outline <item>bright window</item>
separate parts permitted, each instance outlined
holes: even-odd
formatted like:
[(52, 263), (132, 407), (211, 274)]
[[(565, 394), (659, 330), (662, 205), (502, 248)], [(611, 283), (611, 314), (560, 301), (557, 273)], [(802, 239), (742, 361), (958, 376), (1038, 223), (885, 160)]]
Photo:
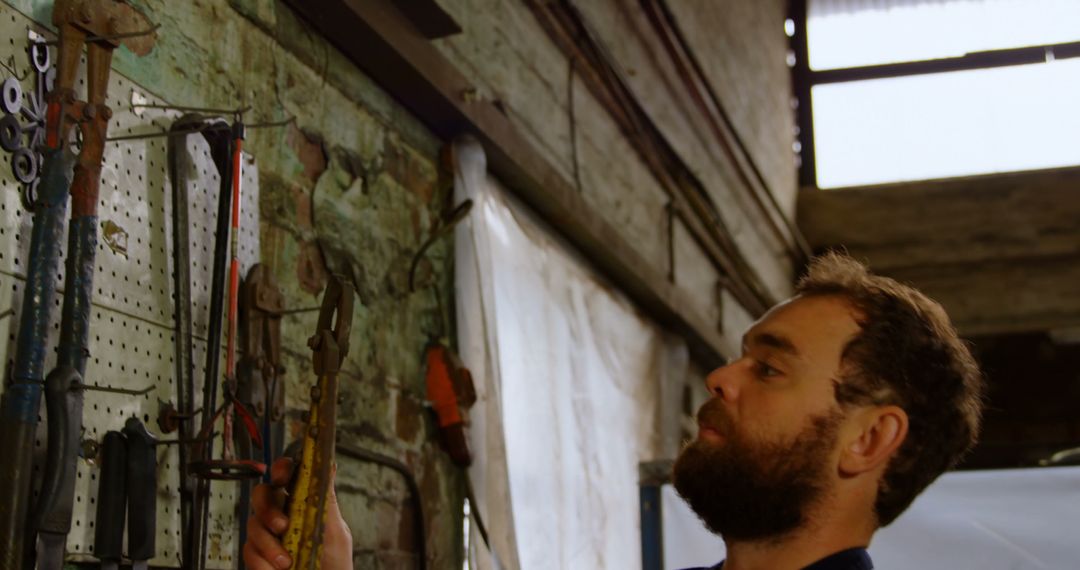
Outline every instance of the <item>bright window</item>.
[[(807, 31), (810, 70), (813, 146), (818, 187), (829, 188), (1080, 165), (1080, 57), (1080, 0), (808, 0)], [(985, 65), (977, 52), (1001, 49), (1006, 59), (1022, 53), (1023, 57)], [(944, 58), (957, 58), (962, 71), (937, 72)], [(914, 69), (908, 62), (938, 60)], [(1067, 59), (1055, 59), (1055, 50)]]
[(974, 52), (1080, 41), (1080, 0), (809, 0), (807, 21), (811, 69), (818, 70), (853, 67), (962, 56)]

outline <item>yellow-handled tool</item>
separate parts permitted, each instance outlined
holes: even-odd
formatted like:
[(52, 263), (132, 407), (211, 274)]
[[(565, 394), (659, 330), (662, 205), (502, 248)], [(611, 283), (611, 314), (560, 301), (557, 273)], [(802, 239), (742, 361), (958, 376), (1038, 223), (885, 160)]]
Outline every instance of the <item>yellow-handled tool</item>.
[(289, 489), (288, 516), (290, 523), (283, 540), (285, 549), (293, 561), (292, 569), (315, 570), (320, 568), (323, 533), (334, 459), (336, 410), (338, 387), (337, 375), (348, 350), (353, 302), (352, 285), (341, 278), (332, 275), (323, 299), (316, 333), (308, 342), (313, 351), (313, 368), (319, 380), (312, 388), (309, 415), (303, 436), (302, 450), (296, 464), (293, 481)]

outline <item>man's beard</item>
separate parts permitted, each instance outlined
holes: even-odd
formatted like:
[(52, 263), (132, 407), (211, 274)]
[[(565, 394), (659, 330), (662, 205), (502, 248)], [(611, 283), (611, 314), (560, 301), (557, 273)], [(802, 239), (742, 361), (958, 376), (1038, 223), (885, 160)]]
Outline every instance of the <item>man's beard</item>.
[(826, 465), (836, 438), (841, 415), (839, 411), (810, 418), (809, 424), (793, 439), (785, 441), (754, 442), (738, 435), (720, 401), (713, 399), (699, 409), (698, 420), (716, 429), (723, 439), (719, 442), (697, 439), (686, 446), (674, 465), (674, 486), (710, 530), (730, 541), (759, 541), (779, 538), (806, 524), (807, 511), (822, 497), (826, 489)]

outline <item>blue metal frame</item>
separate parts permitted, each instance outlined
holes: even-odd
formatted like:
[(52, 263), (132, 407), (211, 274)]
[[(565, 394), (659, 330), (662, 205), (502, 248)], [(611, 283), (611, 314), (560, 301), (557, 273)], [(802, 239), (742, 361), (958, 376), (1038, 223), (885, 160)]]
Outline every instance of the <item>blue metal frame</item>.
[(663, 570), (663, 541), (661, 485), (641, 484), (639, 488), (642, 556), (642, 570)]

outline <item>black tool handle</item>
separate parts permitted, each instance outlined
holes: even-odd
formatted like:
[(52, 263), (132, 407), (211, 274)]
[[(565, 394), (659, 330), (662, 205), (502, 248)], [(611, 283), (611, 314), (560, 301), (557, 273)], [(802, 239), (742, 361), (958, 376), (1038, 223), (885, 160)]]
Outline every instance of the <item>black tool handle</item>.
[(155, 448), (156, 439), (139, 419), (130, 417), (125, 424), (123, 431), (127, 439), (128, 527), (128, 557), (133, 560), (148, 560), (154, 557), (156, 532), (156, 509), (157, 465)]
[(38, 531), (66, 535), (70, 529), (74, 499), (74, 485), (78, 455), (82, 409), (81, 376), (73, 367), (61, 365), (50, 372), (45, 381), (45, 389), (48, 430), (46, 461), (35, 519)]
[(102, 446), (102, 464), (98, 490), (95, 532), (94, 555), (102, 561), (112, 560), (119, 561), (122, 554), (122, 542), (125, 514), (127, 452), (124, 435), (117, 431), (110, 431), (105, 434)]

